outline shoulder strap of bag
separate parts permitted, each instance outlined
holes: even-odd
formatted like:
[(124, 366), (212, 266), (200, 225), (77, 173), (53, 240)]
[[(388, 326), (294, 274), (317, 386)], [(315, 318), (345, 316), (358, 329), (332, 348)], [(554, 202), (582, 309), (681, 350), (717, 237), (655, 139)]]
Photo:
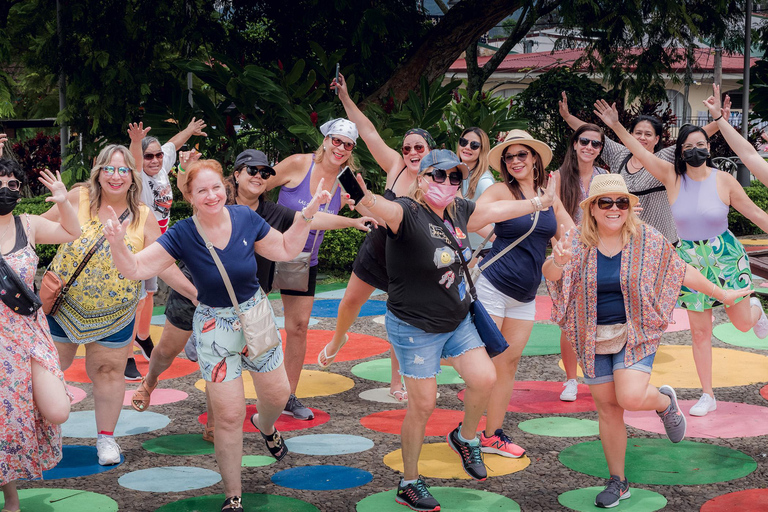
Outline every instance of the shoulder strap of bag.
[[(531, 234), (534, 230), (537, 224), (539, 217), (540, 211), (536, 211), (535, 214), (532, 225), (528, 231), (512, 243), (507, 246), (488, 261), (483, 263), (481, 266), (477, 267), (480, 272), (484, 270), (520, 243)], [(473, 257), (475, 256), (473, 253)]]
[(238, 316), (242, 314), (241, 313), (237, 299), (227, 273), (219, 257), (216, 252), (214, 247), (207, 237), (204, 230), (197, 217), (193, 214), (192, 218), (198, 231), (205, 242), (206, 247), (209, 251), (219, 271), (231, 301)]
[[(446, 236), (449, 243), (456, 253), (458, 253), (462, 268), (469, 285), (469, 292), (473, 301), (477, 300), (476, 290), (473, 282), (465, 259), (460, 245), (451, 232), (445, 228), (445, 225), (443, 220), (439, 218), (433, 210), (427, 206), (423, 206), (438, 222), (438, 226)], [(446, 210), (445, 214), (449, 221), (455, 226), (452, 220)]]

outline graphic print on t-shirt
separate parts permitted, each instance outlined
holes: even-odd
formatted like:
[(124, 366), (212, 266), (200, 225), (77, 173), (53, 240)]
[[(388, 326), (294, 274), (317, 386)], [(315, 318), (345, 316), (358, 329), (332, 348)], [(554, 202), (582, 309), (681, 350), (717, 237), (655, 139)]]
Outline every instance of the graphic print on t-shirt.
[(447, 290), (451, 285), (452, 285), (455, 280), (455, 274), (453, 271), (449, 270), (449, 271), (445, 272), (439, 282), (439, 284), (444, 285)]
[(430, 223), (429, 226), (430, 234), (432, 238), (436, 238), (441, 240), (447, 243), (450, 243), (443, 229), (435, 225)]
[(161, 233), (165, 232), (168, 225), (173, 197), (172, 189), (170, 184), (159, 186), (157, 182), (153, 180), (144, 180), (144, 183), (148, 186), (152, 193), (153, 199), (153, 204), (149, 205), (155, 214), (161, 229)]
[(452, 265), (456, 260), (455, 254), (452, 248), (446, 246), (439, 248), (435, 249), (433, 260), (435, 264), (438, 269), (448, 267)]

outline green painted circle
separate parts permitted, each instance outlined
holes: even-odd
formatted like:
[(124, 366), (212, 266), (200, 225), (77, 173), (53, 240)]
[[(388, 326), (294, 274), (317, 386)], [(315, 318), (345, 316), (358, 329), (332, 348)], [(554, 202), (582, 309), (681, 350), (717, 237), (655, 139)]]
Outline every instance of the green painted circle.
[(759, 339), (754, 333), (752, 329), (746, 332), (742, 332), (735, 328), (732, 323), (725, 323), (716, 326), (713, 330), (713, 335), (726, 344), (742, 347), (763, 350), (768, 350), (768, 343), (764, 340)]
[(530, 356), (545, 355), (560, 354), (560, 329), (557, 325), (547, 324), (534, 324), (530, 337), (522, 353), (523, 356)]
[[(649, 490), (634, 488), (630, 483), (630, 497), (621, 501), (618, 510), (622, 512), (654, 512), (663, 508), (668, 504), (665, 496)], [(597, 508), (594, 504), (597, 494), (603, 491), (605, 487), (590, 487), (588, 488), (578, 489), (566, 492), (558, 496), (558, 502), (562, 505), (570, 509), (580, 512), (597, 510)]]
[(242, 458), (242, 467), (260, 467), (267, 466), (276, 462), (277, 461), (273, 457), (261, 455), (244, 455)]
[[(391, 365), (390, 358), (385, 358), (364, 362), (356, 365), (350, 370), (354, 375), (369, 380), (385, 383), (389, 383), (391, 379)], [(454, 368), (450, 366), (441, 366), (441, 371), (437, 376), (437, 384), (461, 384), (464, 382)]]
[[(317, 507), (308, 502), (283, 496), (263, 494), (246, 493), (241, 496), (244, 509), (248, 511), (303, 512), (320, 512)], [(225, 499), (225, 494), (202, 496), (184, 499), (170, 503), (159, 508), (154, 512), (219, 512)]]
[(150, 452), (167, 455), (181, 455), (185, 456), (192, 455), (201, 455), (214, 453), (214, 444), (203, 440), (201, 434), (178, 434), (161, 436), (145, 441), (141, 446), (146, 450)]
[(554, 437), (578, 437), (597, 436), (599, 432), (598, 422), (593, 420), (583, 419), (561, 416), (538, 418), (521, 422), (518, 426), (522, 431), (538, 435)]
[[(18, 491), (20, 500), (21, 509), (26, 511), (47, 512), (80, 512), (84, 511), (95, 512), (118, 512), (118, 502), (107, 496), (91, 492), (73, 489), (41, 488), (39, 489), (22, 489)], [(4, 500), (0, 494), (0, 506), (4, 506)]]
[[(757, 464), (751, 457), (737, 450), (725, 447), (690, 441), (684, 441), (673, 445), (666, 439), (633, 438), (628, 441), (625, 466), (626, 478), (632, 483), (654, 485), (699, 485), (730, 481), (746, 476), (756, 470)], [(564, 465), (573, 470), (590, 475), (607, 479), (609, 478), (606, 461), (600, 441), (590, 441), (573, 445), (561, 451), (559, 458)]]
[[(438, 487), (430, 487), (429, 491), (440, 504), (441, 510), (482, 512), (493, 511), (520, 512), (520, 506), (513, 500), (502, 495), (480, 490), (464, 488)], [(371, 495), (358, 502), (356, 506), (356, 512), (401, 512), (405, 509), (395, 501), (396, 490), (391, 490)]]

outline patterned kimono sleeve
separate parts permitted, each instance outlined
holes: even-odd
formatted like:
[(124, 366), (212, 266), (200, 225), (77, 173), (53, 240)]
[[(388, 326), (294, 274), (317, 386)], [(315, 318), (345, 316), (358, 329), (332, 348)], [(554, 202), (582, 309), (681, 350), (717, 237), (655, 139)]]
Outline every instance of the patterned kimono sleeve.
[(583, 245), (580, 241), (580, 233), (577, 228), (573, 228), (571, 236), (571, 246), (572, 256), (570, 261), (563, 267), (561, 280), (555, 281), (546, 280), (547, 288), (553, 303), (552, 309), (551, 320), (564, 328), (567, 314), (568, 305), (571, 301), (571, 297), (574, 289), (573, 285), (581, 272), (580, 266), (583, 255)]

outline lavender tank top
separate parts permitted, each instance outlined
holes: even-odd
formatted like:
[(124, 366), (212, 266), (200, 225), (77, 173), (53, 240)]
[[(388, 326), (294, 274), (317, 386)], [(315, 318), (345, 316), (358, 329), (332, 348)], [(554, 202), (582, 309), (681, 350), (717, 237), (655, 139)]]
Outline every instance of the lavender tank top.
[(717, 169), (712, 169), (709, 177), (702, 181), (696, 181), (687, 176), (682, 176), (680, 189), (677, 199), (671, 206), (671, 210), (676, 226), (679, 238), (683, 240), (693, 241), (706, 240), (717, 237), (727, 231), (729, 206), (723, 203), (717, 192)]
[[(278, 204), (297, 211), (302, 210), (311, 200), (314, 194), (310, 190), (310, 182), (312, 171), (314, 167), (314, 155), (312, 155), (312, 162), (303, 180), (298, 186), (294, 187), (282, 186), (279, 193)], [(310, 266), (315, 266), (318, 262), (317, 258), (324, 235), (324, 231), (310, 230), (308, 238), (303, 251), (306, 252), (312, 249), (314, 243), (314, 249), (311, 257)], [(326, 212), (332, 214), (338, 214), (341, 207), (341, 190), (336, 186), (336, 190), (332, 197), (330, 204), (321, 206), (320, 211)], [(317, 243), (314, 242), (317, 236)]]

